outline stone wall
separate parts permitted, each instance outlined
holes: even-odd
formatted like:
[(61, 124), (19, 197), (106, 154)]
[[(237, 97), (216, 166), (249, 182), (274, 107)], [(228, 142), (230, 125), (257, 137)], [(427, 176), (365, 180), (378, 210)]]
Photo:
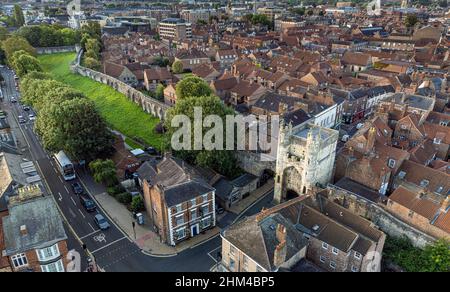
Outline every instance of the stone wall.
[(125, 95), (129, 99), (137, 104), (147, 113), (162, 120), (164, 120), (166, 112), (169, 108), (167, 105), (157, 100), (152, 98), (137, 90), (131, 86), (121, 81), (103, 73), (92, 70), (84, 67), (80, 65), (81, 55), (82, 57), (82, 50), (78, 54), (76, 59), (72, 65), (71, 63), (71, 68), (72, 72), (89, 78), (93, 80), (107, 85), (111, 87), (117, 91)]
[(355, 213), (371, 221), (381, 229), (384, 232), (390, 236), (395, 237), (400, 237), (405, 236), (410, 239), (413, 244), (417, 247), (423, 247), (430, 243), (434, 242), (437, 239), (419, 230), (404, 222), (387, 211), (383, 204), (376, 204), (362, 197), (350, 192), (337, 187), (333, 185), (329, 185), (327, 190), (323, 192), (328, 198)]
[(236, 156), (238, 163), (241, 168), (247, 172), (259, 177), (261, 177), (267, 169), (273, 173), (275, 173), (276, 167), (276, 161), (261, 161), (261, 155), (256, 153), (244, 151), (237, 151)]
[(36, 51), (38, 55), (49, 54), (66, 53), (71, 52), (76, 52), (78, 51), (76, 46), (63, 46), (61, 47), (48, 47), (36, 48)]

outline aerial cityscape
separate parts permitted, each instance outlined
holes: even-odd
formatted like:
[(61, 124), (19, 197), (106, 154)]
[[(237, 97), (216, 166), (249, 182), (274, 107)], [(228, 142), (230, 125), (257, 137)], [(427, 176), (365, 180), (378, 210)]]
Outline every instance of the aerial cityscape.
[[(450, 272), (450, 0), (252, 0), (0, 0), (0, 272), (202, 272), (196, 279), (177, 277), (171, 287), (277, 287), (279, 272)], [(229, 272), (270, 272), (274, 277), (221, 277), (218, 283), (209, 278)]]

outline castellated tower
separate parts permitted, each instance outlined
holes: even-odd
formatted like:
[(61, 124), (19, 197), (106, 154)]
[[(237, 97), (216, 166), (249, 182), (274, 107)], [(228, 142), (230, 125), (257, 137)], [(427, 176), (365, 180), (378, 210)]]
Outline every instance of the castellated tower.
[(334, 130), (306, 123), (293, 127), (292, 124), (287, 124), (282, 123), (280, 131), (279, 140), (275, 184), (275, 191), (274, 200), (276, 204), (310, 192), (315, 187), (318, 185), (324, 186), (331, 181), (333, 174), (337, 143), (338, 139), (338, 132)]

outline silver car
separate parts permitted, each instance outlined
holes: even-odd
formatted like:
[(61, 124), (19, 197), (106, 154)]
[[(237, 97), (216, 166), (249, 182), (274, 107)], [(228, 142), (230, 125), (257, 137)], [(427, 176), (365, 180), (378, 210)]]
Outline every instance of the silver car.
[(106, 230), (110, 228), (110, 224), (108, 222), (101, 214), (97, 214), (94, 219), (95, 222), (98, 227), (102, 230)]

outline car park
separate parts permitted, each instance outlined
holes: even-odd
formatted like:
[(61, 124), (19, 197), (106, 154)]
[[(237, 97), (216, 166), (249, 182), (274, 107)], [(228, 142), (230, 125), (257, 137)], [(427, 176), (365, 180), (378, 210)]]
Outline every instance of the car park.
[(94, 220), (97, 226), (102, 230), (106, 230), (110, 228), (110, 224), (108, 222), (101, 214), (97, 214), (96, 216), (95, 214)]

